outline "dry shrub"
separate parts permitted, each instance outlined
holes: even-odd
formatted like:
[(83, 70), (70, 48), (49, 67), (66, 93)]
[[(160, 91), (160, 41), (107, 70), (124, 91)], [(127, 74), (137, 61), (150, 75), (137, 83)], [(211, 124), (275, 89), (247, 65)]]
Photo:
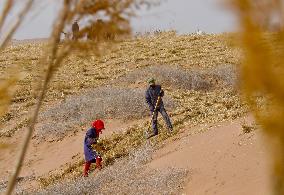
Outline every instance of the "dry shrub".
[[(113, 118), (125, 120), (140, 119), (149, 115), (149, 110), (144, 97), (145, 91), (141, 89), (114, 88), (112, 87), (100, 87), (81, 95), (73, 96), (41, 113), (39, 119), (40, 125), (36, 128), (35, 135), (37, 138), (51, 141), (61, 139), (70, 133), (74, 133), (76, 131), (76, 127), (86, 124), (95, 119), (102, 118)], [(169, 98), (165, 98), (166, 107), (170, 109), (174, 107), (174, 102)]]
[[(239, 72), (236, 66), (228, 64), (224, 64), (226, 65), (220, 65), (214, 68), (212, 68), (208, 71), (204, 70), (206, 71), (210, 78), (210, 75), (212, 79), (216, 81), (217, 87), (223, 86), (226, 87), (237, 87), (239, 80)], [(218, 83), (221, 82), (220, 84)]]
[[(240, 42), (244, 50), (244, 60), (242, 64), (242, 80), (244, 80), (243, 88), (247, 99), (257, 119), (262, 126), (265, 133), (269, 136), (270, 140), (274, 147), (274, 161), (273, 174), (274, 194), (284, 194), (284, 121), (284, 82), (283, 78), (284, 72), (283, 59), (284, 50), (283, 46), (284, 40), (283, 17), (284, 10), (283, 1), (279, 0), (264, 0), (260, 1), (248, 0), (234, 0), (230, 3), (233, 5), (240, 22), (241, 30)], [(265, 106), (258, 107), (258, 100), (257, 96), (263, 96)]]
[(79, 178), (67, 183), (59, 183), (39, 192), (35, 194), (177, 194), (180, 190), (185, 178), (188, 174), (188, 171), (184, 169), (170, 168), (166, 170), (155, 170), (146, 168), (145, 164), (150, 161), (153, 149), (151, 146), (146, 144), (146, 145), (132, 153), (126, 158), (118, 161), (113, 165), (105, 168), (95, 176), (91, 176), (88, 178)]
[(250, 133), (256, 129), (256, 126), (251, 125), (247, 124), (243, 123), (245, 124), (242, 124), (242, 129), (243, 133)]
[(133, 85), (142, 83), (146, 82), (147, 79), (152, 77), (156, 79), (158, 83), (162, 84), (163, 87), (175, 89), (194, 90), (211, 90), (217, 87), (231, 87), (236, 85), (237, 79), (237, 73), (236, 68), (232, 65), (220, 65), (213, 68), (202, 69), (196, 68), (191, 68), (190, 70), (186, 70), (181, 67), (177, 66), (161, 65), (156, 66), (151, 66), (141, 69), (132, 71), (125, 76), (118, 79), (114, 81), (114, 84), (123, 85)]
[(169, 87), (179, 89), (191, 89), (192, 87), (192, 79), (188, 73), (184, 70), (183, 70), (176, 66), (171, 66), (162, 65), (158, 66), (151, 66), (141, 69), (139, 69), (129, 73), (125, 76), (120, 78), (113, 83), (117, 83), (120, 85), (129, 85), (133, 84), (146, 83), (147, 79), (151, 77), (155, 78), (158, 83), (162, 84), (162, 86), (167, 88)]

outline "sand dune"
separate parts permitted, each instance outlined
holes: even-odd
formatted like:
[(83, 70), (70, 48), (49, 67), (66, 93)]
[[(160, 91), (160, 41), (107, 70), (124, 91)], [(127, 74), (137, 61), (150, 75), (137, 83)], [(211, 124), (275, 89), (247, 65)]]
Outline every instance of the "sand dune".
[[(266, 146), (263, 142), (263, 136), (259, 130), (247, 134), (243, 134), (241, 126), (242, 119), (235, 121), (222, 123), (205, 132), (192, 135), (185, 133), (176, 141), (171, 141), (163, 148), (157, 151), (153, 160), (149, 165), (151, 168), (162, 169), (166, 169), (169, 167), (174, 167), (187, 168), (190, 172), (187, 184), (184, 187), (184, 194), (203, 195), (203, 194), (234, 195), (264, 195), (271, 194), (269, 183), (269, 165)], [(251, 121), (251, 118), (246, 118), (246, 120)]]

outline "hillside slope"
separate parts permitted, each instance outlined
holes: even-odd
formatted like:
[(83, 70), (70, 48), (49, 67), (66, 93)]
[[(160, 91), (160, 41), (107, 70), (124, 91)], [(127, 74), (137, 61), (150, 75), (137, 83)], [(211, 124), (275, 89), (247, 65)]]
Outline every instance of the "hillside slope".
[[(269, 181), (269, 171), (268, 150), (264, 141), (263, 136), (259, 130), (253, 131), (247, 134), (243, 133), (242, 128), (243, 119), (230, 122), (225, 122), (212, 127), (206, 132), (190, 135), (187, 130), (178, 140), (168, 142), (165, 147), (155, 152), (153, 160), (149, 165), (151, 169), (156, 169), (165, 170), (171, 167), (189, 169), (189, 174), (188, 181), (184, 186), (184, 193), (190, 195), (190, 194), (199, 195), (208, 194), (229, 195), (264, 195), (271, 194), (271, 187)], [(251, 124), (252, 119), (246, 117), (245, 120)]]
[[(18, 192), (38, 192), (40, 186), (51, 191), (55, 188), (68, 194), (68, 190), (74, 190), (77, 184), (81, 182), (82, 186), (91, 184), (97, 186), (103, 181), (108, 185), (124, 185), (125, 190), (115, 191), (124, 194), (129, 191), (135, 193), (134, 186), (139, 186), (139, 182), (152, 186), (152, 191), (156, 193), (174, 193), (179, 192), (187, 176), (191, 176), (191, 167), (184, 166), (180, 169), (176, 167), (161, 172), (154, 169), (145, 172), (149, 163), (154, 165), (159, 158), (159, 151), (153, 155), (155, 160), (151, 163), (152, 151), (163, 147), (165, 142), (171, 146), (177, 144), (174, 140), (185, 134), (191, 134), (202, 125), (219, 124), (225, 121), (237, 120), (247, 112), (247, 105), (243, 103), (237, 86), (238, 76), (237, 65), (239, 61), (240, 51), (236, 48), (228, 47), (230, 35), (178, 35), (173, 32), (166, 32), (122, 41), (111, 47), (105, 47), (104, 55), (98, 56), (95, 51), (84, 52), (76, 51), (66, 59), (52, 80), (36, 126), (29, 152), (19, 179)], [(34, 105), (37, 92), (35, 87), (44, 69), (38, 64), (44, 49), (44, 43), (24, 43), (10, 46), (1, 52), (0, 63), (1, 79), (8, 76), (4, 73), (11, 65), (15, 65), (24, 76), (18, 83), (16, 94), (13, 99), (11, 107), (8, 112), (1, 120), (2, 127), (0, 131), (1, 142), (9, 143), (12, 147), (1, 150), (0, 191), (4, 190), (28, 123), (28, 117)], [(171, 117), (175, 130), (173, 135), (166, 134), (164, 122), (159, 124), (161, 134), (148, 142), (144, 137), (145, 128), (149, 126), (149, 115), (148, 108), (145, 104), (144, 93), (147, 86), (145, 81), (150, 77), (155, 77), (165, 90), (164, 102), (167, 110)], [(82, 142), (86, 129), (89, 128), (90, 122), (99, 117), (107, 122), (105, 135), (100, 142), (105, 168), (99, 175), (85, 180), (81, 178), (83, 165)], [(140, 150), (145, 146), (152, 148), (150, 153), (140, 152), (146, 159), (136, 164), (130, 163), (128, 168), (121, 169), (121, 163), (125, 163), (132, 153)], [(127, 174), (128, 178), (121, 184), (122, 174)], [(208, 141), (206, 131), (203, 138), (194, 138)], [(168, 155), (169, 161), (179, 161)], [(169, 186), (165, 185), (165, 179), (169, 179)], [(70, 188), (66, 189), (67, 183), (71, 181)], [(103, 193), (112, 192), (101, 189)], [(118, 167), (118, 172), (111, 172)], [(216, 133), (216, 140), (220, 134)], [(148, 187), (144, 186), (141, 192)], [(127, 185), (133, 181), (133, 185)], [(63, 187), (59, 185), (63, 181)], [(201, 167), (206, 171), (206, 167)]]
[(65, 194), (78, 194), (83, 193), (92, 194), (96, 193), (101, 194), (168, 194), (209, 195), (213, 194), (224, 195), (230, 194), (235, 195), (264, 195), (271, 194), (271, 187), (269, 181), (269, 171), (268, 150), (263, 142), (263, 136), (260, 131), (256, 129), (247, 134), (242, 131), (243, 121), (246, 121), (246, 126), (253, 126), (254, 124), (252, 117), (245, 116), (244, 118), (228, 122), (224, 122), (216, 124), (206, 124), (189, 129), (185, 126), (181, 133), (162, 142), (159, 147), (155, 146), (156, 139), (152, 139), (128, 158), (116, 162), (115, 164), (104, 169), (100, 172), (87, 178), (78, 178), (73, 181), (68, 181), (51, 186), (39, 192), (42, 194), (52, 194), (56, 193)]

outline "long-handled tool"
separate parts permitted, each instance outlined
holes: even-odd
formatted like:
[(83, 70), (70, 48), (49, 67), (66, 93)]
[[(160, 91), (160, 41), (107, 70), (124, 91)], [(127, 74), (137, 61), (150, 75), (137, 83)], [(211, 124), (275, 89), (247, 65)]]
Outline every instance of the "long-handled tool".
[(148, 129), (145, 130), (145, 136), (148, 140), (149, 138), (154, 136), (154, 134), (150, 134), (150, 136), (148, 132), (152, 125), (153, 120), (154, 116), (154, 115), (157, 111), (157, 109), (159, 105), (161, 100), (161, 96), (159, 95), (156, 102), (154, 110), (152, 114), (150, 124), (148, 128)]

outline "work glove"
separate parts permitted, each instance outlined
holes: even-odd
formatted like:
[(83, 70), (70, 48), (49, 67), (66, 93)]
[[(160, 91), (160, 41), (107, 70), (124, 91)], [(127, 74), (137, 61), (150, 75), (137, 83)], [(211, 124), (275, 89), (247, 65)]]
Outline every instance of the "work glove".
[(164, 91), (162, 89), (159, 94), (160, 97), (163, 97), (164, 95)]

